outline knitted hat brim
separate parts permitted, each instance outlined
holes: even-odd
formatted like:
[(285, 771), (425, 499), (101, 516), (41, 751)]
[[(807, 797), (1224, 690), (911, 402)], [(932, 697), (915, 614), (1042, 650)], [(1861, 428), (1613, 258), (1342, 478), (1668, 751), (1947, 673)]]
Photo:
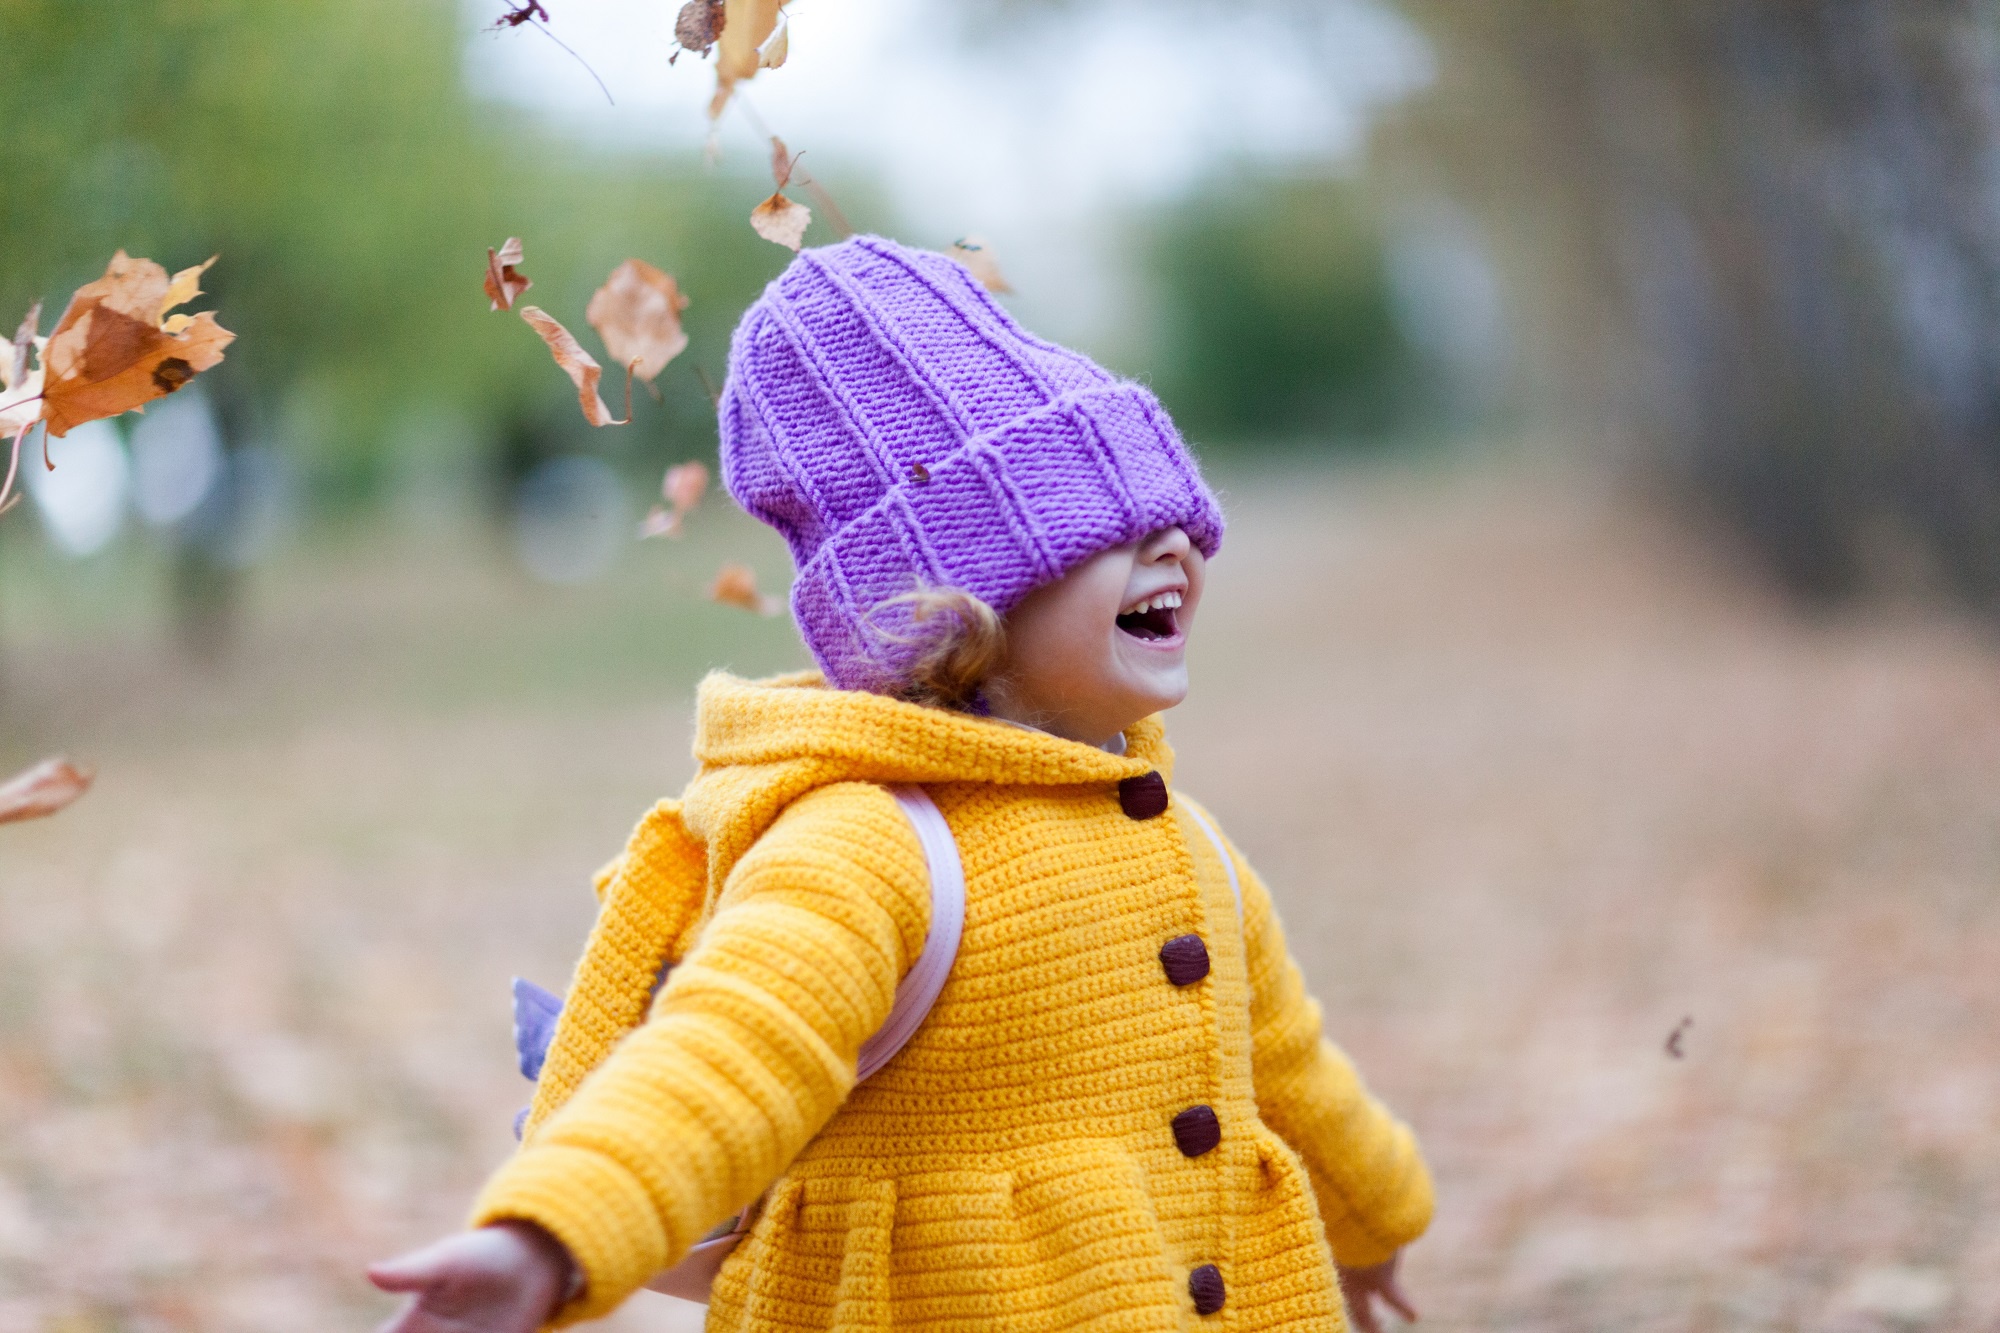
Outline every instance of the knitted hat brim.
[(1191, 462), (1165, 410), (1142, 385), (1115, 381), (1050, 403), (968, 443), (929, 471), (926, 479), (901, 483), (823, 543), (801, 569), (791, 595), (794, 613), (827, 680), (841, 689), (892, 688), (919, 649), (907, 618), (892, 600), (923, 587), (964, 589), (1005, 615), (1033, 588), (1055, 581), (1096, 554), (1177, 525), (1206, 556), (1217, 553), (1224, 528), (1220, 507)]

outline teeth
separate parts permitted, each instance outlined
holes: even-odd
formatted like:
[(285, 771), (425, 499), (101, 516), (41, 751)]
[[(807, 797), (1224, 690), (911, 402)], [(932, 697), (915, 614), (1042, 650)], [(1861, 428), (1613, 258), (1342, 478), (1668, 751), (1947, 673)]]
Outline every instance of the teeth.
[(1120, 614), (1143, 614), (1153, 610), (1176, 609), (1183, 604), (1182, 594), (1178, 591), (1167, 591), (1139, 601)]

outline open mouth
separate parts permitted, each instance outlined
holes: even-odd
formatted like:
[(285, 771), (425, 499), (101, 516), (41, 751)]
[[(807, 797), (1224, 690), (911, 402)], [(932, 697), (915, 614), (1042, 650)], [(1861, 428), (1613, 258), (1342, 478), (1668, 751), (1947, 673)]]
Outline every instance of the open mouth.
[(1117, 628), (1138, 639), (1150, 641), (1175, 638), (1178, 634), (1177, 612), (1182, 603), (1182, 594), (1178, 591), (1167, 591), (1143, 599), (1120, 613), (1116, 619)]

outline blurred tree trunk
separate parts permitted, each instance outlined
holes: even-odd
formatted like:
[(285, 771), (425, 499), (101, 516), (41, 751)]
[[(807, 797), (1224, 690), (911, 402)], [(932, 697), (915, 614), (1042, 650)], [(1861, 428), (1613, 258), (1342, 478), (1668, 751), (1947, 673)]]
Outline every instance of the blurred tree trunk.
[(1403, 0), (1441, 50), (1441, 86), (1389, 140), (1409, 165), (1441, 173), (1440, 187), (1488, 210), (1533, 329), (1527, 353), (1543, 391), (1572, 422), (1613, 431), (1736, 522), (1795, 591), (1824, 600), (1884, 585), (1931, 584), (2000, 611), (2000, 15), (1977, 0), (1690, 0), (1668, 5), (1582, 0)]

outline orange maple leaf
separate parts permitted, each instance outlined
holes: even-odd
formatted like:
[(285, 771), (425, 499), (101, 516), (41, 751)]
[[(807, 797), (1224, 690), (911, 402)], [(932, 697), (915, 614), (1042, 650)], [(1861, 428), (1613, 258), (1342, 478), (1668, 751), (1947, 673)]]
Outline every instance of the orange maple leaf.
[(167, 315), (168, 311), (200, 294), (199, 278), (213, 259), (169, 277), (164, 268), (148, 259), (133, 259), (119, 249), (103, 277), (77, 290), (52, 332), (44, 353), (43, 419), (48, 433), (59, 438), (77, 425), (143, 407), (145, 403), (174, 392), (195, 375), (219, 363), (234, 334), (218, 325), (212, 313)]

